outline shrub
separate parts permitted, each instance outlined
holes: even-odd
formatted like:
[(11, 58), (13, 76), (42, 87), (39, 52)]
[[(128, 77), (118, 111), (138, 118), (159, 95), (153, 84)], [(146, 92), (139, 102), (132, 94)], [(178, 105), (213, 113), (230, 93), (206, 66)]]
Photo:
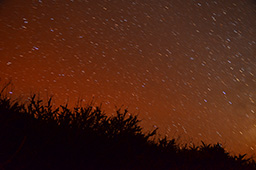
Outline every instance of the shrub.
[(42, 100), (33, 95), (28, 103), (24, 104), (20, 104), (17, 100), (12, 101), (7, 95), (3, 95), (3, 89), (0, 94), (0, 169), (256, 169), (256, 162), (251, 158), (245, 158), (246, 155), (232, 156), (218, 143), (213, 145), (202, 143), (202, 145), (189, 147), (185, 146), (181, 148), (177, 143), (175, 139), (170, 140), (166, 138), (155, 140), (149, 138), (155, 136), (157, 129), (147, 133), (142, 133), (142, 127), (139, 125), (140, 121), (137, 115), (129, 115), (127, 110), (118, 109), (115, 115), (111, 116), (107, 116), (99, 107), (94, 108), (91, 104), (85, 107), (76, 106), (71, 110), (66, 105), (53, 109), (51, 97), (44, 105)]

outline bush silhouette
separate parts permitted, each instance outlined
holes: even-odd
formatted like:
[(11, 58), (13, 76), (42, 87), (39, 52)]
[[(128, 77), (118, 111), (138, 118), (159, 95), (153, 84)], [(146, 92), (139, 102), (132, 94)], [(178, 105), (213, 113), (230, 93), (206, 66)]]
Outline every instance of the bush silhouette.
[[(27, 104), (22, 104), (17, 101), (10, 99), (2, 90), (0, 96), (0, 169), (256, 169), (256, 162), (251, 158), (245, 158), (245, 155), (232, 156), (219, 144), (209, 145), (202, 142), (201, 146), (181, 147), (177, 144), (176, 139), (156, 139), (155, 136), (157, 129), (147, 133), (143, 133), (137, 115), (130, 115), (127, 110), (117, 110), (115, 115), (111, 116), (107, 116), (99, 106), (95, 108), (91, 105), (84, 107), (75, 106), (71, 111), (66, 105), (53, 109), (51, 97), (44, 106), (42, 100), (36, 98), (36, 95), (31, 96), (30, 100)], [(154, 136), (154, 139), (149, 138)]]

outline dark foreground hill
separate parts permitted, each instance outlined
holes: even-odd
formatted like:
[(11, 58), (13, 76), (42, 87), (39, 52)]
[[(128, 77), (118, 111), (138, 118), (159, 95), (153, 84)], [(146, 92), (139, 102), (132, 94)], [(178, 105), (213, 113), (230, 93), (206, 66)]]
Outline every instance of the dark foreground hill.
[(60, 108), (53, 109), (50, 98), (47, 104), (43, 105), (41, 100), (36, 100), (34, 95), (27, 104), (20, 104), (5, 97), (1, 93), (0, 100), (0, 169), (15, 169), (19, 170), (36, 169), (118, 169), (211, 169), (226, 169), (224, 170), (239, 169), (243, 170), (250, 169), (256, 169), (256, 163), (251, 159), (245, 159), (244, 155), (232, 156), (219, 144), (211, 145), (202, 144), (201, 146), (187, 147), (180, 147), (175, 140), (159, 139), (152, 140), (148, 139), (156, 134), (156, 130), (149, 133), (143, 133), (137, 116), (129, 115), (126, 110), (122, 112), (118, 109), (115, 116), (106, 116), (99, 107), (95, 108), (91, 106), (83, 107), (76, 107), (71, 110), (64, 106), (60, 106)]

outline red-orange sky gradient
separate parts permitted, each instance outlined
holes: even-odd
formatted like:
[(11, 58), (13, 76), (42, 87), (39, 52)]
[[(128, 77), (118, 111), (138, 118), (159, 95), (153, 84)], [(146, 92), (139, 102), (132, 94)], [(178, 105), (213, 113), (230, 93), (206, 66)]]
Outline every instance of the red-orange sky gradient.
[(211, 143), (221, 142), (232, 153), (247, 153), (251, 154), (256, 153), (256, 3), (252, 0), (193, 0), (189, 1), (159, 0), (12, 0), (0, 0), (0, 72), (1, 84), (11, 79), (15, 89), (9, 93), (14, 97), (23, 96), (25, 100), (31, 93), (40, 93), (43, 97), (54, 95), (54, 100), (57, 105), (62, 104), (68, 101), (71, 107), (79, 98), (88, 102), (94, 97), (96, 104), (102, 103), (102, 108), (111, 114), (116, 106), (126, 108), (132, 113), (139, 115), (146, 130), (152, 130), (154, 126), (160, 128), (159, 132), (164, 136), (175, 137), (181, 136), (183, 142), (193, 142), (198, 143), (202, 140)]

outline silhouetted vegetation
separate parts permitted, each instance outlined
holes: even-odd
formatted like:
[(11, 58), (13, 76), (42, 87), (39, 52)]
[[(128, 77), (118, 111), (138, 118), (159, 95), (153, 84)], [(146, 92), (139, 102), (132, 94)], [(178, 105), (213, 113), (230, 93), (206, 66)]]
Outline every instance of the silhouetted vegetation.
[(246, 155), (232, 156), (219, 144), (209, 145), (202, 142), (202, 145), (189, 147), (187, 146), (180, 147), (177, 143), (175, 139), (169, 140), (167, 138), (159, 139), (154, 138), (156, 133), (156, 129), (148, 133), (143, 133), (137, 116), (128, 114), (127, 110), (117, 110), (115, 116), (108, 116), (98, 107), (95, 108), (91, 105), (84, 107), (77, 106), (71, 110), (66, 106), (61, 106), (53, 109), (51, 97), (45, 104), (34, 95), (27, 104), (22, 104), (17, 101), (13, 101), (1, 91), (0, 96), (0, 169), (226, 169), (256, 169), (256, 164), (254, 160), (245, 158)]

